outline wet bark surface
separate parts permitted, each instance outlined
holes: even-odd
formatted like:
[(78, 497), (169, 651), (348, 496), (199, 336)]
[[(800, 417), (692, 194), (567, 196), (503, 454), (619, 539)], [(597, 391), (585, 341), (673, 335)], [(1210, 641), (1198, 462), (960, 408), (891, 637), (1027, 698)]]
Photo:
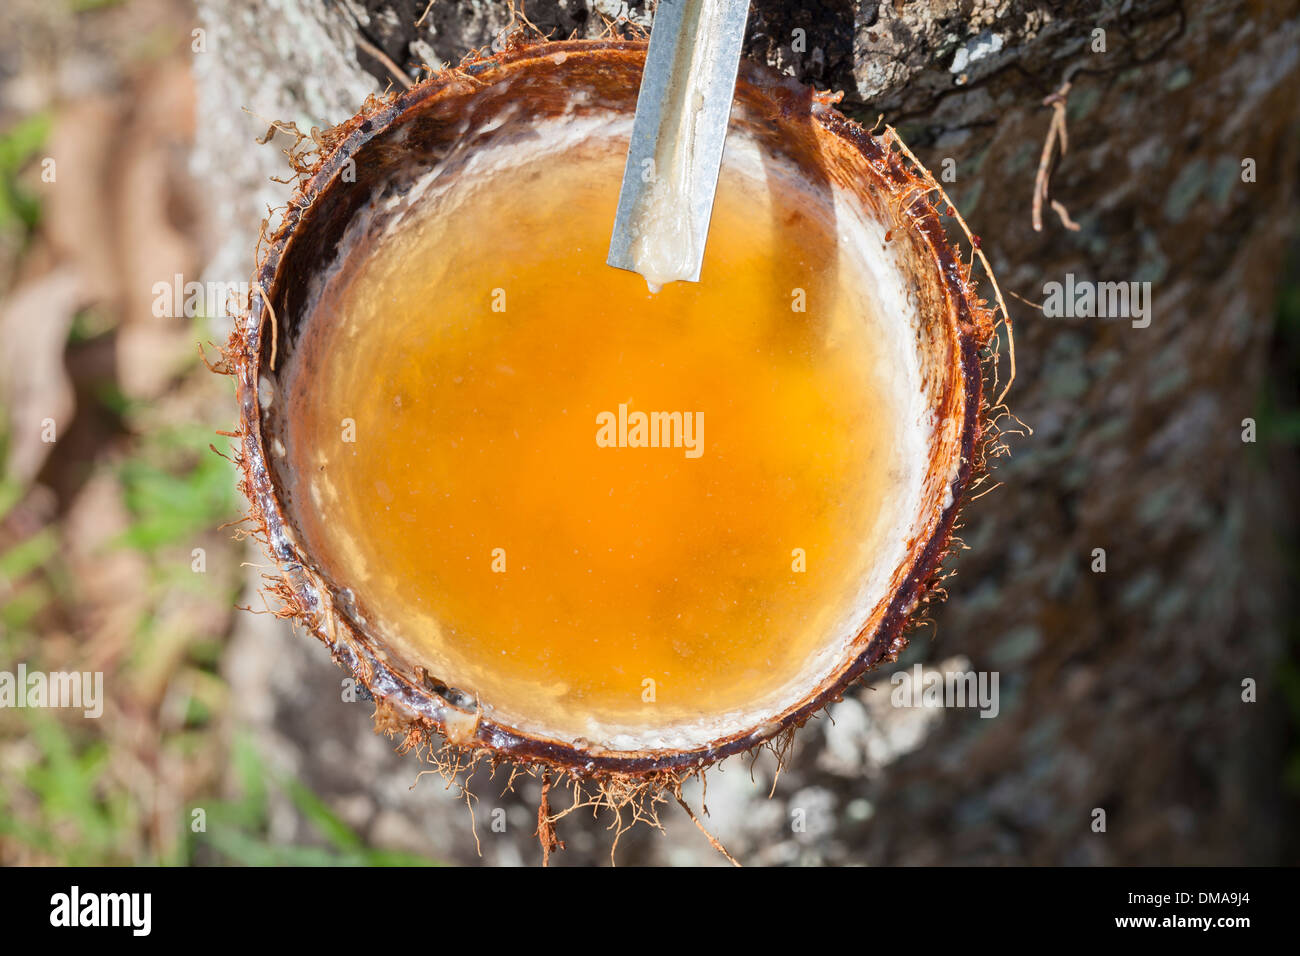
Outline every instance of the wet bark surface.
[[(1287, 248), (1295, 236), (1300, 16), (1291, 4), (1242, 2), (811, 2), (798, 7), (761, 0), (753, 7), (746, 52), (817, 86), (845, 91), (844, 110), (869, 124), (882, 114), (935, 172), (951, 169), (950, 194), (989, 254), (1004, 289), (1041, 304), (1048, 281), (1151, 282), (1150, 320), (1049, 317), (1012, 299), (1019, 373), (1009, 404), (1035, 434), (1008, 438), (1013, 454), (995, 467), (1003, 486), (968, 506), (948, 600), (893, 669), (976, 670), (999, 674), (1000, 713), (892, 707), (888, 672), (879, 673), (803, 731), (770, 799), (772, 760), (731, 761), (708, 781), (709, 827), (746, 863), (1269, 863), (1295, 858), (1281, 768), (1289, 743), (1280, 673), (1291, 614), (1289, 465), (1262, 442), (1243, 442), (1243, 419), (1259, 417)], [(251, 272), (253, 242), (266, 205), (288, 197), (266, 178), (284, 168), (276, 149), (252, 145), (272, 118), (322, 126), (341, 120), (401, 71), (452, 64), (512, 21), (506, 4), (469, 0), (424, 2), (199, 2), (209, 48), (198, 60), (202, 100), (196, 167), (225, 218), (211, 277), (236, 282)], [(371, 733), (368, 704), (341, 702), (340, 674), (317, 643), (250, 615), (228, 656), (242, 711), (261, 743), (373, 841), (467, 863), (478, 858), (464, 800), (430, 776), (411, 789), (420, 765)], [(537, 862), (535, 783), (507, 795), (479, 774), (474, 809), (485, 863)], [(1041, 102), (1068, 78), (1069, 151), (1056, 163), (1050, 190), (1081, 228), (1070, 232), (1049, 208), (1040, 233), (1030, 227), (1035, 175), (1052, 114)], [(718, 857), (676, 807), (665, 811), (665, 831), (624, 834), (619, 862), (711, 862)], [(557, 36), (601, 34), (620, 3), (552, 0), (527, 4), (528, 21)], [(561, 823), (562, 863), (605, 862), (613, 834), (577, 813)], [(292, 839), (306, 828), (286, 807), (279, 832)], [(1244, 679), (1257, 683), (1257, 701), (1243, 702)], [(641, 3), (628, 14), (646, 24)]]

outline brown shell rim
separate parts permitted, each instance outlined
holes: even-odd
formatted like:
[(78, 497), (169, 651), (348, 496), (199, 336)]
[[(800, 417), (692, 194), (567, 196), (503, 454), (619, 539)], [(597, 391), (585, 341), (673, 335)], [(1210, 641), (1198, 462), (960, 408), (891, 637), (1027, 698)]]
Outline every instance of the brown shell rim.
[[(276, 232), (271, 236), (253, 283), (249, 316), (263, 317), (263, 321), (247, 321), (234, 334), (228, 356), (233, 359), (241, 417), (241, 483), (252, 509), (250, 517), (265, 535), (265, 546), (289, 588), (273, 590), (287, 600), (293, 615), (330, 648), (335, 660), (345, 665), (371, 691), (383, 730), (443, 734), (452, 746), (580, 775), (645, 777), (706, 767), (729, 756), (749, 751), (800, 725), (843, 696), (844, 690), (883, 661), (896, 659), (908, 641), (902, 631), (934, 584), (975, 467), (984, 422), (981, 352), (989, 337), (989, 314), (969, 281), (969, 270), (952, 246), (928, 197), (934, 180), (927, 182), (900, 161), (888, 144), (832, 107), (832, 96), (813, 96), (812, 113), (827, 131), (853, 145), (882, 176), (898, 186), (898, 194), (916, 193), (905, 211), (933, 254), (955, 312), (965, 388), (960, 468), (950, 485), (951, 501), (895, 593), (870, 642), (841, 674), (822, 683), (777, 719), (690, 750), (591, 752), (496, 724), (391, 669), (371, 645), (371, 638), (319, 604), (316, 586), (284, 530), (287, 523), (265, 461), (258, 387), (264, 315), (270, 312), (262, 292), (274, 288), (279, 262), (311, 202), (361, 145), (384, 132), (401, 114), (443, 93), (463, 90), (464, 79), (560, 53), (575, 56), (643, 56), (646, 44), (635, 40), (565, 40), (511, 45), (504, 52), (437, 73), (387, 102), (372, 101), (357, 115), (326, 134), (327, 144), (316, 167), (305, 172)], [(790, 83), (768, 67), (742, 61), (741, 75), (758, 86)], [(448, 735), (437, 715), (450, 710), (475, 719), (473, 734)]]

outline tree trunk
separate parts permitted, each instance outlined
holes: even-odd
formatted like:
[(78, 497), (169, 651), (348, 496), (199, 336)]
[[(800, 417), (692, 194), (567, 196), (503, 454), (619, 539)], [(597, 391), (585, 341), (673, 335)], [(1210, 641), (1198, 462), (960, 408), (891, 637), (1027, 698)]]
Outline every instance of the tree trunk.
[[(916, 711), (889, 707), (890, 683), (883, 672), (799, 734), (792, 763), (768, 801), (771, 766), (731, 764), (709, 780), (710, 828), (747, 863), (1271, 863), (1294, 851), (1279, 769), (1287, 739), (1279, 669), (1289, 606), (1276, 532), (1293, 524), (1280, 466), (1243, 439), (1243, 419), (1257, 417), (1273, 342), (1276, 293), (1296, 213), (1300, 16), (1293, 4), (1216, 0), (982, 0), (780, 3), (754, 0), (746, 52), (814, 85), (845, 91), (844, 110), (870, 126), (882, 113), (933, 171), (955, 173), (949, 192), (988, 253), (1004, 289), (1041, 304), (1047, 283), (1067, 279), (1152, 283), (1150, 324), (1050, 317), (1013, 299), (1019, 372), (1009, 404), (1033, 430), (995, 470), (1002, 487), (967, 508), (962, 553), (934, 634), (920, 630), (900, 665), (997, 671), (1001, 710), (993, 720), (968, 710)], [(401, 71), (452, 64), (512, 21), (505, 2), (435, 0), (419, 27), (424, 1), (199, 0), (206, 52), (197, 57), (202, 108), (196, 163), (225, 240), (208, 277), (233, 282), (251, 275), (258, 222), (289, 193), (268, 180), (286, 169), (276, 149), (252, 145), (274, 118), (322, 127), (342, 120)], [(319, 645), (249, 618), (234, 650), (241, 699), (265, 740), (372, 840), (465, 861), (475, 858), (468, 817), (456, 794), (428, 784), (407, 792), (419, 766), (371, 736), (367, 708), (339, 703), (339, 674)], [(501, 786), (479, 784), (476, 811), (486, 862), (534, 862), (535, 791), (497, 797)], [(1041, 233), (1030, 226), (1035, 177), (1053, 113), (1042, 102), (1068, 79), (1068, 152), (1056, 162), (1049, 189), (1080, 227), (1073, 232), (1046, 206)], [(627, 835), (619, 862), (707, 862), (713, 853), (685, 816), (667, 816), (668, 836)], [(621, 6), (611, 0), (533, 0), (526, 17), (554, 36), (597, 36)], [(568, 864), (606, 860), (611, 834), (575, 814), (560, 827)], [(506, 834), (484, 827), (496, 807), (505, 809)], [(1257, 703), (1242, 701), (1246, 678), (1257, 682)], [(648, 25), (641, 2), (629, 14)]]

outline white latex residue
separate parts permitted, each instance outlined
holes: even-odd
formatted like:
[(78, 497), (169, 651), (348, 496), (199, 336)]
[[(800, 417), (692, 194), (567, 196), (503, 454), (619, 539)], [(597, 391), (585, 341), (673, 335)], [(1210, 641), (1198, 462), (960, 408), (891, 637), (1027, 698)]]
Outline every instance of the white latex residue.
[(678, 179), (667, 178), (655, 181), (644, 198), (632, 227), (633, 233), (632, 255), (636, 271), (644, 277), (651, 292), (658, 293), (667, 282), (693, 279), (694, 264), (699, 258), (687, 212), (687, 196)]

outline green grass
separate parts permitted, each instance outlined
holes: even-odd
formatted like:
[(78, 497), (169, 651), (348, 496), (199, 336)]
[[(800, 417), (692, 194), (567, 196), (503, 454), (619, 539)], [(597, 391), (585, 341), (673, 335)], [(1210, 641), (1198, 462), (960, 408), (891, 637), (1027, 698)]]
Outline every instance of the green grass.
[[(311, 790), (293, 778), (272, 773), (264, 766), (253, 744), (245, 736), (236, 741), (232, 757), (235, 771), (241, 782), (241, 797), (237, 800), (205, 805), (206, 829), (202, 832), (189, 832), (189, 858), (192, 863), (202, 847), (206, 847), (225, 862), (249, 866), (425, 866), (436, 865), (434, 861), (414, 854), (368, 848), (361, 837), (342, 820)], [(268, 841), (270, 800), (276, 791), (286, 795), (320, 838), (321, 843), (314, 845), (279, 845)]]
[(119, 473), (123, 484), (126, 504), (133, 517), (132, 526), (117, 540), (120, 545), (143, 551), (151, 551), (190, 539), (196, 534), (216, 527), (239, 513), (236, 491), (236, 476), (232, 465), (207, 447), (213, 438), (212, 428), (204, 425), (165, 428), (146, 439), (144, 448), (123, 463)]
[[(436, 862), (414, 854), (368, 848), (362, 839), (304, 784), (290, 777), (269, 772), (248, 737), (238, 738), (232, 756), (242, 795), (237, 800), (200, 802), (206, 816), (203, 832), (192, 832), (193, 806), (178, 823), (187, 835), (171, 859), (141, 860), (133, 858), (138, 809), (126, 793), (103, 786), (103, 778), (111, 755), (103, 740), (79, 739), (48, 713), (29, 710), (19, 718), (40, 756), (20, 777), (29, 799), (20, 802), (12, 782), (0, 787), (0, 835), (15, 839), (64, 865), (82, 866), (148, 863), (175, 865), (211, 862), (253, 866), (430, 866)], [(276, 793), (285, 794), (321, 840), (313, 845), (278, 845), (269, 840), (270, 802)], [(36, 806), (36, 817), (19, 815), (19, 806)]]
[(52, 122), (51, 113), (45, 112), (32, 115), (18, 121), (0, 134), (0, 231), (13, 231), (24, 235), (34, 227), (39, 219), (40, 201), (18, 183), (18, 174), (37, 154), (47, 139)]
[(0, 831), (67, 865), (118, 865), (131, 862), (129, 843), (135, 830), (135, 817), (129, 798), (123, 793), (107, 793), (98, 785), (110, 755), (103, 741), (78, 742), (56, 719), (40, 710), (21, 712), (29, 740), (40, 752), (40, 759), (27, 768), (22, 777), (23, 786), (35, 799), (38, 809), (35, 819), (19, 821), (15, 813), (16, 795), (11, 789), (0, 790)]

